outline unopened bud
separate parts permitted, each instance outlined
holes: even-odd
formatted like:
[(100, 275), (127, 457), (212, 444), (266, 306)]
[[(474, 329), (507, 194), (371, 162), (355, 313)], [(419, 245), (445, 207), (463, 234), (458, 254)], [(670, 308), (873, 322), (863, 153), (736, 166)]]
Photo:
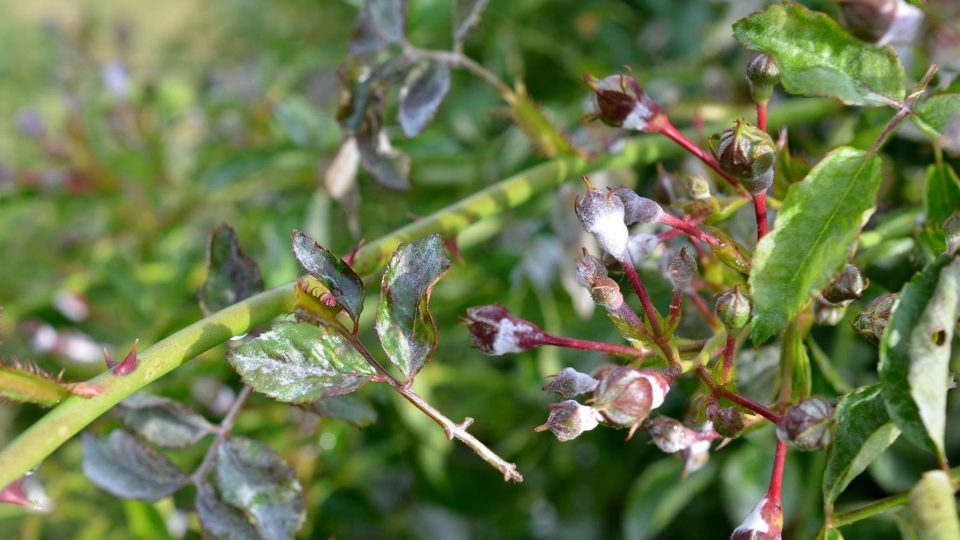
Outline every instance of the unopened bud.
[(584, 432), (596, 428), (602, 418), (598, 411), (592, 407), (583, 405), (574, 400), (567, 400), (559, 403), (553, 403), (549, 405), (550, 411), (547, 422), (533, 429), (538, 432), (549, 430), (556, 436), (559, 441), (564, 442), (574, 439)]
[(638, 233), (630, 236), (630, 240), (627, 243), (627, 249), (630, 253), (630, 257), (633, 261), (633, 266), (639, 266), (650, 257), (650, 254), (654, 252), (660, 244), (660, 239), (657, 235), (648, 233)]
[(670, 387), (669, 381), (661, 374), (648, 370), (638, 370), (626, 367), (614, 367), (601, 374), (600, 382), (594, 394), (594, 404), (608, 422), (619, 427), (635, 429), (645, 420), (651, 411), (661, 405)]
[(639, 196), (636, 192), (631, 189), (622, 186), (613, 190), (614, 195), (618, 197), (623, 203), (625, 210), (625, 224), (630, 225), (638, 222), (649, 223), (654, 223), (658, 222), (663, 213), (661, 206), (656, 202), (651, 199)]
[(568, 399), (581, 394), (594, 391), (599, 383), (598, 380), (587, 374), (579, 372), (570, 367), (566, 367), (559, 372), (552, 380), (543, 387), (544, 392), (545, 391), (558, 393), (562, 398)]
[(501, 355), (528, 351), (541, 344), (544, 336), (543, 330), (530, 322), (512, 316), (507, 309), (500, 305), (492, 304), (469, 308), (465, 316), (459, 320), (466, 325), (471, 335), (472, 344), (488, 355)]
[(899, 294), (893, 293), (879, 296), (864, 307), (852, 322), (852, 326), (860, 335), (876, 344), (880, 342), (890, 317), (894, 305)]
[(742, 413), (734, 407), (723, 407), (719, 406), (714, 403), (709, 405), (706, 410), (707, 418), (712, 422), (714, 430), (721, 436), (728, 438), (736, 438), (742, 433), (746, 426)]
[(784, 442), (802, 451), (813, 451), (822, 449), (829, 445), (832, 439), (833, 415), (834, 411), (833, 407), (826, 399), (815, 396), (804, 400), (797, 404), (790, 407), (781, 419), (777, 426), (777, 436)]
[(576, 279), (579, 284), (586, 289), (590, 289), (596, 281), (602, 278), (606, 278), (608, 275), (607, 269), (599, 259), (584, 252), (584, 256), (577, 259), (576, 264)]
[(782, 535), (783, 521), (782, 507), (779, 501), (764, 496), (758, 504), (746, 518), (732, 533), (730, 540), (780, 540)]
[(748, 60), (746, 71), (747, 79), (749, 83), (751, 92), (752, 98), (755, 103), (766, 103), (770, 98), (772, 94), (774, 86), (780, 82), (781, 78), (781, 70), (779, 65), (774, 58), (764, 53), (757, 53)]
[(624, 299), (618, 284), (609, 277), (602, 277), (595, 281), (590, 290), (591, 297), (594, 302), (608, 310), (617, 310), (623, 305)]
[(702, 176), (696, 175), (687, 175), (684, 180), (684, 185), (689, 197), (694, 200), (705, 200), (711, 197), (710, 185), (708, 180)]
[(918, 35), (923, 19), (923, 12), (903, 0), (837, 0), (847, 29), (855, 36), (866, 41), (880, 45), (889, 44), (911, 44)]
[(715, 306), (715, 312), (718, 319), (728, 330), (738, 330), (746, 326), (750, 320), (751, 314), (751, 303), (749, 297), (740, 291), (739, 287), (735, 287), (732, 291), (728, 291), (717, 298)]
[(958, 209), (943, 222), (943, 230), (945, 235), (946, 253), (952, 255), (956, 253), (960, 247), (960, 209)]
[(585, 231), (594, 235), (603, 250), (618, 259), (623, 258), (626, 253), (629, 234), (625, 221), (625, 210), (624, 205), (620, 198), (616, 197), (612, 191), (591, 189), (577, 198), (575, 205), (575, 211)]
[(620, 74), (609, 76), (599, 80), (588, 75), (586, 82), (593, 91), (597, 117), (606, 124), (615, 127), (641, 131), (652, 131), (657, 129), (657, 118), (662, 115), (660, 107), (647, 96), (638, 82), (631, 77)]
[(671, 454), (687, 449), (698, 440), (698, 432), (685, 426), (679, 421), (669, 417), (663, 416), (658, 416), (653, 418), (649, 418), (642, 423), (651, 436), (653, 442), (661, 451)]
[(675, 289), (680, 290), (686, 290), (688, 287), (697, 269), (697, 262), (694, 256), (687, 251), (686, 247), (682, 247), (680, 251), (672, 256), (669, 261), (667, 267), (668, 277)]
[(822, 293), (823, 298), (831, 303), (838, 304), (842, 302), (860, 299), (863, 291), (866, 285), (860, 271), (855, 265), (847, 264), (837, 278), (827, 286)]
[(713, 147), (714, 154), (721, 168), (727, 173), (737, 178), (750, 193), (755, 194), (763, 193), (772, 185), (777, 152), (775, 143), (767, 133), (740, 119), (735, 126), (724, 131)]

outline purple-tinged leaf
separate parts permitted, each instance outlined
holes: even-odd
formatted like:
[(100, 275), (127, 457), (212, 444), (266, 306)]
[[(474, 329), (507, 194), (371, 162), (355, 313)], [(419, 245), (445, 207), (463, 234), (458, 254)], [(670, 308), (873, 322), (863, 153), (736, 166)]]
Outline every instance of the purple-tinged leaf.
[(450, 68), (445, 64), (432, 62), (419, 65), (410, 70), (399, 94), (399, 104), (398, 119), (405, 136), (411, 138), (421, 133), (431, 122), (450, 88)]
[(442, 237), (437, 233), (417, 241), (401, 244), (386, 267), (383, 275), (380, 301), (378, 307), (376, 327), (382, 345), (392, 363), (400, 369), (408, 379), (412, 379), (435, 352), (438, 340), (436, 327), (428, 307), (431, 288), (450, 267), (450, 263), (445, 254)]
[(214, 488), (206, 484), (199, 484), (195, 501), (195, 506), (204, 534), (211, 538), (233, 540), (259, 540), (263, 538), (259, 533), (254, 525), (243, 511), (222, 501)]
[(201, 309), (206, 316), (213, 313), (264, 290), (263, 279), (257, 262), (244, 254), (240, 247), (235, 230), (228, 225), (222, 224), (213, 230), (209, 238), (207, 253), (208, 272), (206, 280), (200, 290), (199, 299)]
[(329, 289), (338, 302), (356, 323), (363, 308), (364, 288), (362, 280), (347, 263), (327, 249), (316, 243), (312, 238), (302, 231), (294, 230), (292, 236), (292, 248), (295, 256), (305, 270)]
[(351, 392), (368, 382), (375, 374), (374, 370), (345, 337), (326, 327), (318, 327), (308, 323), (278, 323), (270, 330), (234, 349), (227, 356), (228, 361), (241, 376), (244, 382), (255, 390), (282, 402), (297, 403), (309, 402)]
[(260, 536), (267, 539), (293, 538), (305, 519), (305, 510), (302, 489), (293, 471), (274, 450), (261, 442), (233, 436), (218, 447), (215, 471), (216, 485), (223, 501), (243, 511), (248, 517)]
[(351, 395), (341, 395), (309, 403), (308, 409), (321, 416), (347, 422), (359, 428), (367, 427), (377, 421), (377, 413), (367, 402)]
[(178, 402), (162, 397), (141, 392), (132, 395), (120, 403), (118, 407), (123, 423), (148, 442), (161, 447), (170, 448), (183, 448), (193, 445), (205, 436), (215, 431), (215, 427), (199, 414)]
[(119, 497), (154, 501), (169, 496), (189, 483), (189, 477), (163, 454), (146, 444), (136, 436), (124, 430), (115, 430), (103, 439), (88, 433), (83, 433), (83, 469), (86, 476), (98, 486)]

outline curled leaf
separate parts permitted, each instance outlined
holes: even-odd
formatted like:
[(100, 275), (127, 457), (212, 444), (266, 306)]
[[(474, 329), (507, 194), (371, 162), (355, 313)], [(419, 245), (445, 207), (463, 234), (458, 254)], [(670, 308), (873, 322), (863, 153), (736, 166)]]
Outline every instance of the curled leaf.
[(364, 288), (362, 280), (347, 263), (327, 249), (314, 242), (312, 238), (302, 231), (294, 230), (292, 237), (292, 243), (293, 253), (304, 269), (329, 289), (339, 303), (347, 312), (356, 323), (363, 308)]

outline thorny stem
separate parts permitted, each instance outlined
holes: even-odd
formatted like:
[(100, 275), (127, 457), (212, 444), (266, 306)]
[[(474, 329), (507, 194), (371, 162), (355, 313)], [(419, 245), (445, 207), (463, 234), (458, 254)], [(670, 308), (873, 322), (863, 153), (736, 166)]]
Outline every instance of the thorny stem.
[(541, 339), (542, 344), (582, 350), (589, 350), (603, 352), (614, 355), (641, 358), (646, 356), (651, 352), (645, 349), (588, 340), (551, 335), (545, 333)]
[(714, 384), (709, 374), (704, 366), (700, 365), (697, 369), (697, 375), (708, 387), (715, 396), (723, 398), (733, 402), (767, 419), (776, 424), (780, 421), (780, 415), (766, 407), (738, 394), (729, 391)]
[(216, 455), (219, 447), (222, 443), (229, 435), (242, 407), (252, 392), (252, 388), (245, 385), (238, 394), (231, 405), (228, 411), (217, 428), (216, 437), (207, 450), (200, 465), (191, 476), (191, 480), (194, 484), (198, 484), (202, 483), (212, 467)]
[(668, 312), (667, 323), (669, 327), (673, 327), (677, 322), (681, 313), (681, 304), (683, 295), (683, 291), (680, 289), (674, 289), (673, 296)]

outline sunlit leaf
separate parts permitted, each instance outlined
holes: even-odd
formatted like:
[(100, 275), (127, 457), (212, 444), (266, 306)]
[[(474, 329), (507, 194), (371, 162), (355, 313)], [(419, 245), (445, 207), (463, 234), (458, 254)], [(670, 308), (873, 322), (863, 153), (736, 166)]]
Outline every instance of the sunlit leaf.
[(409, 73), (399, 93), (399, 102), (398, 119), (405, 136), (414, 137), (423, 131), (432, 120), (450, 88), (450, 69), (446, 64), (431, 62), (414, 67)]
[(199, 294), (201, 310), (208, 315), (262, 291), (264, 287), (262, 276), (257, 262), (244, 254), (240, 247), (235, 230), (227, 224), (221, 224), (210, 234), (207, 253), (208, 263), (208, 274)]
[(734, 35), (747, 49), (765, 53), (776, 59), (782, 69), (782, 84), (788, 92), (801, 95), (834, 97), (850, 105), (882, 106), (902, 101), (905, 94), (903, 69), (894, 49), (890, 46), (878, 47), (854, 38), (826, 14), (814, 12), (798, 3), (770, 5), (763, 11), (748, 16), (734, 23)]
[(432, 287), (449, 268), (450, 263), (445, 254), (442, 237), (437, 233), (420, 240), (400, 245), (385, 269), (382, 281), (380, 302), (378, 308), (376, 327), (381, 343), (389, 358), (408, 378), (412, 378), (429, 359), (436, 350), (438, 338), (435, 324), (429, 309), (429, 298)]
[(834, 278), (846, 262), (856, 238), (873, 209), (876, 193), (880, 183), (881, 158), (849, 147), (840, 147), (829, 154), (813, 169), (803, 181), (792, 186), (771, 232), (762, 239), (754, 253), (750, 283), (754, 308), (752, 336), (755, 342), (760, 343), (781, 331), (800, 309)]
[(183, 448), (193, 444), (214, 431), (214, 427), (206, 419), (187, 407), (173, 400), (141, 392), (134, 394), (123, 401), (118, 407), (123, 423), (147, 441), (158, 446), (170, 448)]
[(328, 288), (330, 292), (355, 322), (359, 320), (360, 314), (363, 308), (364, 292), (364, 287), (361, 279), (348, 264), (329, 250), (314, 242), (311, 237), (299, 230), (293, 230), (292, 243), (293, 253), (304, 269)]
[(103, 439), (88, 433), (83, 433), (83, 471), (92, 482), (114, 495), (120, 497), (153, 501), (169, 496), (189, 483), (189, 477), (160, 452), (146, 444), (134, 435), (118, 428)]

